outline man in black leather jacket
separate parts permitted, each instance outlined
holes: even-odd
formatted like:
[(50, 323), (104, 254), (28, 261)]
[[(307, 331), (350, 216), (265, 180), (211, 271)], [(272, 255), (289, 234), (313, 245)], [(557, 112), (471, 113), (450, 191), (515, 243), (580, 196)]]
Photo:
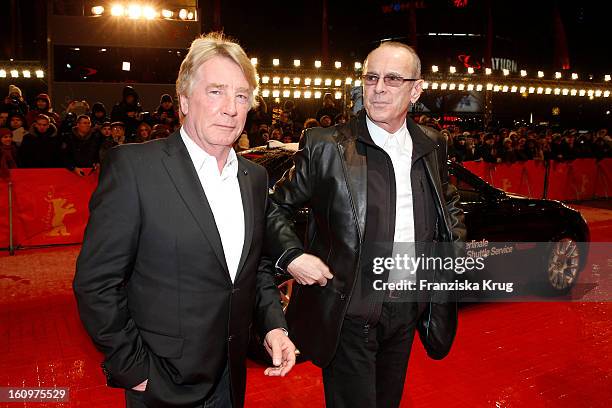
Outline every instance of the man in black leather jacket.
[[(397, 407), (400, 403), (412, 341), (416, 328), (431, 358), (443, 358), (449, 351), (456, 331), (457, 317), (456, 301), (447, 296), (418, 302), (413, 298), (396, 301), (397, 293), (393, 291), (375, 291), (372, 286), (374, 257), (392, 257), (395, 242), (458, 242), (464, 240), (463, 212), (456, 206), (459, 196), (448, 180), (446, 144), (443, 137), (433, 129), (419, 126), (407, 116), (411, 104), (417, 101), (422, 91), (419, 58), (411, 48), (397, 42), (386, 42), (369, 54), (365, 62), (363, 79), (365, 108), (347, 123), (326, 129), (314, 128), (306, 130), (294, 159), (295, 164), (274, 187), (271, 197), (276, 204), (275, 214), (268, 218), (267, 252), (278, 268), (289, 272), (297, 281), (287, 313), (289, 331), (303, 354), (323, 369), (326, 403), (328, 407)], [(311, 221), (305, 246), (296, 234), (291, 221), (295, 212), (306, 205), (311, 208)]]

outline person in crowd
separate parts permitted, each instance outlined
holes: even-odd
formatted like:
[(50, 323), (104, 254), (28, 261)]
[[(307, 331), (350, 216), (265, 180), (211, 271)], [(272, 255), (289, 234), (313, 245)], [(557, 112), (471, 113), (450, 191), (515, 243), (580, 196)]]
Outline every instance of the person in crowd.
[(495, 145), (495, 137), (492, 133), (487, 133), (484, 137), (484, 143), (480, 147), (478, 155), (486, 162), (493, 163), (497, 163), (501, 161), (501, 159), (499, 156), (497, 147)]
[(270, 136), (269, 140), (274, 140), (281, 141), (283, 134), (282, 129), (279, 127), (273, 127)]
[(175, 127), (179, 125), (179, 118), (178, 113), (174, 105), (172, 96), (168, 94), (163, 94), (160, 99), (159, 105), (153, 115), (153, 120), (155, 124), (161, 124), (166, 126), (170, 130), (174, 131)]
[(460, 135), (455, 138), (452, 148), (453, 149), (449, 149), (449, 158), (455, 157), (457, 162), (463, 162), (466, 154), (466, 139), (464, 135)]
[(519, 137), (518, 141), (514, 150), (515, 161), (524, 161), (533, 159), (532, 151), (527, 150), (527, 137)]
[(60, 153), (61, 139), (58, 134), (58, 130), (49, 117), (43, 114), (39, 114), (28, 132), (24, 137), (18, 153), (19, 168), (54, 168), (60, 166)]
[(460, 160), (464, 162), (467, 161), (475, 161), (480, 159), (480, 156), (479, 156), (477, 147), (475, 145), (475, 141), (473, 137), (467, 137), (466, 139), (465, 150), (464, 156)]
[(281, 141), (284, 143), (293, 143), (294, 141), (294, 135), (292, 131), (288, 129), (284, 131), (283, 134)]
[(347, 115), (343, 113), (341, 113), (337, 115), (336, 116), (334, 119), (334, 124), (336, 125), (341, 124), (345, 124), (348, 120), (349, 119)]
[(515, 149), (511, 138), (509, 137), (504, 139), (503, 143), (500, 157), (502, 162), (509, 163), (515, 163), (518, 159), (518, 154)]
[(151, 140), (166, 138), (170, 135), (170, 133), (168, 129), (165, 125), (157, 124), (153, 126), (151, 134)]
[(133, 87), (128, 85), (123, 88), (122, 95), (122, 100), (113, 107), (111, 114), (111, 121), (115, 122), (118, 121), (123, 122), (125, 126), (126, 139), (128, 143), (134, 141), (136, 136), (136, 130), (140, 122), (140, 116), (143, 110), (140, 104), (139, 96)]
[(272, 266), (260, 263), (267, 217), (271, 213), (265, 169), (235, 154), (232, 145), (241, 134), (258, 85), (256, 71), (241, 47), (218, 32), (194, 40), (180, 69), (176, 85), (183, 126), (168, 138), (148, 143), (119, 146), (111, 150), (102, 167), (98, 187), (91, 198), (89, 219), (73, 285), (82, 322), (95, 343), (104, 355), (103, 371), (110, 386), (124, 388), (127, 407), (194, 407), (243, 408), (246, 384), (246, 356), (253, 319), (275, 366), (264, 370), (266, 375), (285, 376), (295, 364), (295, 347), (289, 338)]
[(266, 126), (266, 128), (264, 129), (259, 130), (257, 134), (252, 137), (252, 139), (250, 138), (252, 147), (262, 146), (266, 145), (268, 141), (270, 138), (269, 133)]
[(102, 141), (99, 151), (100, 164), (104, 161), (107, 156), (110, 149), (121, 144), (124, 144), (125, 140), (125, 125), (121, 122), (116, 122), (110, 123), (108, 122), (103, 125), (103, 130), (108, 124), (108, 136), (103, 136)]
[(605, 137), (598, 137), (593, 143), (593, 157), (597, 160), (601, 160), (605, 158), (612, 158), (612, 142), (606, 142)]
[(7, 96), (4, 100), (4, 105), (3, 110), (6, 110), (10, 114), (16, 113), (20, 114), (25, 117), (27, 114), (29, 109), (27, 104), (24, 99), (21, 89), (15, 85), (11, 84), (9, 86), (9, 91)]
[(100, 136), (102, 140), (106, 140), (108, 138), (112, 138), (112, 135), (111, 122), (108, 121), (101, 124), (98, 133), (99, 131)]
[(294, 123), (290, 117), (290, 116), (289, 112), (283, 111), (282, 111), (279, 118), (278, 123), (277, 121), (276, 126), (280, 127), (283, 133), (289, 132), (293, 133), (294, 129)]
[(61, 146), (61, 154), (63, 158), (64, 166), (79, 176), (86, 176), (85, 168), (97, 168), (100, 162), (99, 153), (102, 141), (98, 133), (93, 131), (90, 118), (86, 115), (80, 115), (77, 119), (71, 134), (66, 137)]
[(247, 150), (250, 148), (250, 144), (247, 132), (245, 131), (244, 130), (238, 139), (235, 143), (234, 149), (238, 152), (242, 151)]
[(307, 129), (315, 127), (320, 127), (320, 123), (314, 118), (308, 118), (304, 123), (303, 128), (304, 130)]
[(13, 112), (8, 116), (9, 129), (11, 130), (13, 137), (13, 141), (18, 147), (21, 145), (24, 136), (27, 132), (26, 127), (27, 123), (24, 115), (18, 112)]
[(41, 93), (36, 96), (34, 101), (35, 105), (33, 109), (30, 109), (26, 117), (27, 125), (32, 126), (37, 119), (38, 115), (42, 114), (48, 117), (52, 124), (56, 126), (60, 125), (60, 116), (52, 110), (51, 100), (48, 94)]
[(95, 130), (99, 130), (104, 123), (109, 122), (109, 119), (105, 105), (101, 102), (97, 102), (92, 105), (91, 116), (92, 126)]
[(9, 173), (8, 172), (9, 169), (17, 168), (17, 147), (12, 140), (12, 132), (7, 128), (0, 128), (0, 177), (7, 178)]
[(578, 158), (590, 158), (594, 157), (593, 150), (593, 140), (591, 132), (587, 132), (578, 136), (575, 142), (575, 153)]
[(338, 114), (342, 112), (335, 106), (335, 102), (331, 93), (325, 93), (322, 103), (322, 107), (318, 110), (316, 114), (316, 118), (321, 124), (323, 127), (323, 124), (321, 120), (323, 116), (328, 116), (331, 122)]
[[(408, 115), (410, 107), (421, 96), (423, 81), (420, 77), (420, 61), (413, 49), (398, 42), (384, 42), (369, 54), (364, 64), (364, 109), (346, 124), (327, 128), (311, 128), (304, 132), (300, 148), (294, 156), (294, 166), (275, 185), (269, 198), (278, 206), (278, 220), (270, 222), (266, 238), (271, 263), (295, 277), (294, 291), (286, 313), (290, 329), (302, 354), (322, 368), (326, 405), (332, 407), (392, 408), (400, 405), (413, 338), (417, 326), (430, 353), (441, 359), (450, 349), (456, 326), (456, 301), (442, 301), (431, 309), (431, 304), (402, 299), (396, 291), (374, 291), (372, 284), (372, 263), (375, 258), (390, 258), (393, 252), (392, 242), (457, 242), (466, 238), (462, 212), (457, 205), (460, 196), (448, 179), (446, 142), (435, 129), (417, 125)], [(293, 217), (303, 206), (311, 206), (313, 224), (309, 250), (304, 247), (294, 228)], [(426, 339), (435, 332), (435, 339), (446, 345), (436, 351)], [(439, 316), (448, 325), (430, 325)]]
[(246, 127), (249, 137), (256, 136), (264, 125), (267, 127), (272, 125), (272, 115), (268, 113), (268, 107), (263, 97), (256, 95), (256, 106), (252, 109), (249, 112), (246, 123)]
[(561, 150), (564, 160), (574, 160), (577, 156), (575, 148), (575, 144), (577, 131), (574, 129), (569, 130), (561, 142)]
[(563, 139), (561, 134), (557, 133), (556, 133), (552, 135), (551, 148), (551, 153), (553, 160), (555, 160), (560, 161), (565, 160), (562, 143), (563, 143)]
[(8, 120), (9, 112), (3, 108), (1, 108), (0, 111), (0, 128), (8, 128)]
[(333, 120), (331, 116), (327, 115), (322, 115), (319, 120), (321, 127), (325, 128), (329, 127), (333, 125)]
[(142, 122), (138, 127), (137, 129), (136, 140), (137, 143), (142, 143), (151, 140), (151, 135), (152, 129), (150, 125), (145, 122)]

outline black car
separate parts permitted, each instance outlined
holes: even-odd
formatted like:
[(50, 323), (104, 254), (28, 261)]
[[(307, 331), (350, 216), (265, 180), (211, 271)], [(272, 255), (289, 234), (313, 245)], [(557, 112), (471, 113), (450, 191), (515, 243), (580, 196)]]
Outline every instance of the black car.
[[(467, 232), (466, 246), (474, 253), (486, 246), (487, 250), (487, 271), (492, 276), (510, 272), (514, 275), (528, 274), (517, 280), (532, 288), (536, 287), (550, 294), (563, 294), (568, 292), (577, 281), (578, 274), (585, 264), (589, 238), (588, 226), (579, 212), (558, 201), (528, 198), (505, 192), (492, 186), (459, 164), (449, 161), (450, 180), (457, 188), (460, 195), (460, 207), (464, 210)], [(268, 170), (271, 186), (293, 165), (292, 157), (297, 148), (297, 144), (280, 145), (274, 148), (260, 147), (241, 152), (244, 157), (264, 166)], [(308, 223), (308, 209), (304, 208), (297, 216), (296, 225), (299, 234), (305, 237)], [(291, 277), (279, 275), (278, 280), (283, 292), (283, 301), (287, 302), (290, 295), (291, 283), (286, 281)]]

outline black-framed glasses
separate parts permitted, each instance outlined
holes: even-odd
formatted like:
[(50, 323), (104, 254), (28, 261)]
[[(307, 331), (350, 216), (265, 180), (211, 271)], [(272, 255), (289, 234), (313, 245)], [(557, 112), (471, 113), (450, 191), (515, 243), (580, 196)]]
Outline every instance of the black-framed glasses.
[[(418, 78), (404, 78), (400, 76), (394, 75), (388, 75), (383, 77), (383, 82), (384, 80), (385, 85), (392, 87), (398, 87), (402, 86), (406, 82), (411, 82), (418, 81)], [(370, 86), (377, 85), (380, 78), (378, 75), (372, 74), (363, 74), (362, 77), (364, 84)]]

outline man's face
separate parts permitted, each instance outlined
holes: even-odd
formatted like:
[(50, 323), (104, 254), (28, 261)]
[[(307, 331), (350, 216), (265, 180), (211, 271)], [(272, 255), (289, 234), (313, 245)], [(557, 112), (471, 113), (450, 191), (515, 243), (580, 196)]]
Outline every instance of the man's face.
[(384, 46), (373, 51), (369, 56), (364, 69), (365, 74), (375, 75), (379, 77), (378, 83), (371, 85), (364, 85), (364, 105), (369, 118), (378, 125), (389, 132), (394, 132), (401, 127), (406, 117), (410, 104), (417, 101), (422, 91), (422, 80), (414, 81), (407, 81), (398, 87), (387, 86), (382, 79), (386, 76), (395, 76), (405, 78), (414, 78), (414, 62), (412, 56), (407, 50), (398, 47)]
[(166, 101), (161, 104), (161, 105), (164, 110), (170, 110), (172, 106), (172, 102)]
[(245, 125), (247, 114), (251, 106), (252, 91), (246, 78), (239, 66), (230, 59), (220, 56), (216, 56), (203, 63), (198, 70), (194, 85), (190, 96), (180, 95), (180, 107), (185, 116), (184, 125), (187, 132), (201, 148), (207, 151), (221, 147), (230, 148), (240, 135)]
[(280, 116), (280, 121), (284, 123), (288, 123), (289, 121), (289, 117), (288, 113), (283, 112)]
[(125, 100), (127, 104), (133, 104), (135, 100), (135, 97), (132, 95), (130, 94), (126, 96)]
[(1, 113), (0, 114), (0, 127), (5, 126), (6, 126), (8, 118), (8, 112), (3, 112)]
[(24, 125), (22, 119), (16, 116), (11, 117), (10, 126), (12, 129), (16, 129)]
[(50, 125), (48, 120), (42, 119), (37, 119), (34, 125), (39, 134), (43, 134), (47, 131)]
[(85, 135), (90, 131), (91, 127), (91, 123), (90, 119), (86, 118), (81, 118), (77, 123), (77, 130), (81, 135)]
[(111, 128), (111, 133), (114, 140), (119, 143), (123, 143), (124, 137), (125, 132), (123, 127), (119, 126), (115, 126)]
[(107, 137), (111, 136), (111, 127), (109, 126), (105, 126), (101, 128), (101, 134), (105, 137)]

